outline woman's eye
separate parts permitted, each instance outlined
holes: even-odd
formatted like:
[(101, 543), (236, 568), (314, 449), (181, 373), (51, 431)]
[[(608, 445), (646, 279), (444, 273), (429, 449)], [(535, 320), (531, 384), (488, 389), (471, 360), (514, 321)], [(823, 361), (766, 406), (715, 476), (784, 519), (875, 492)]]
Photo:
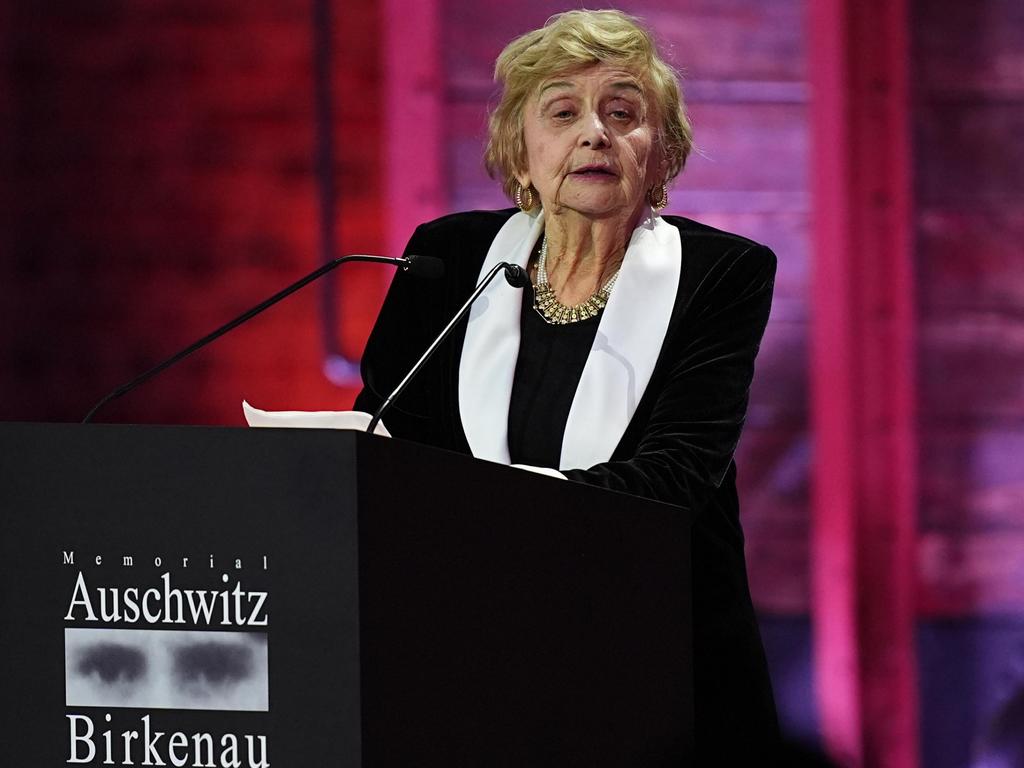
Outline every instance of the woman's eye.
[(252, 673), (254, 665), (254, 655), (251, 648), (242, 644), (210, 641), (195, 643), (176, 649), (174, 659), (174, 668), (176, 676), (181, 682), (218, 685), (232, 684), (248, 678)]
[(570, 119), (573, 115), (572, 110), (566, 109), (562, 109), (556, 111), (553, 116), (557, 119), (562, 120)]
[(93, 676), (101, 682), (109, 685), (120, 681), (133, 682), (144, 674), (146, 667), (146, 656), (138, 649), (118, 643), (97, 643), (86, 649), (81, 656), (76, 669), (80, 675), (87, 678)]

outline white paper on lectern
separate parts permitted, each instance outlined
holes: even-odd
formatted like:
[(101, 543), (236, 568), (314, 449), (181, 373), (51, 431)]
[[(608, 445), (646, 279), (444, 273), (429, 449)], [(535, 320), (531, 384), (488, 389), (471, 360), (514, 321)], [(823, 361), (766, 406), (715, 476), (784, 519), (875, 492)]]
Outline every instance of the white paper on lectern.
[(559, 471), (553, 468), (522, 464), (512, 464), (511, 467), (564, 480), (567, 479), (565, 475)]
[[(252, 406), (243, 399), (242, 406), (247, 423), (251, 427), (340, 429), (345, 430), (366, 431), (372, 418), (370, 414), (358, 411), (265, 411)], [(383, 422), (378, 422), (373, 434), (391, 437)]]

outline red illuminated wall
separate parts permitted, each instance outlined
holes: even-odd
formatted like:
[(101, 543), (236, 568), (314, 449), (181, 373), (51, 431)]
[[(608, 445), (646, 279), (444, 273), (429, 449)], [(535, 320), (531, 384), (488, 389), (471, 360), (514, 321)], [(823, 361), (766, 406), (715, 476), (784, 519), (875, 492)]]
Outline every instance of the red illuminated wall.
[[(5, 193), (11, 200), (2, 234), (0, 419), (77, 420), (102, 394), (313, 268), (319, 260), (315, 177), (311, 2), (284, 0), (266, 3), (213, 0), (119, 4), (72, 0), (59, 3), (5, 3), (2, 79), (9, 118), (4, 120)], [(101, 421), (240, 423), (240, 398), (269, 407), (339, 408), (348, 406), (353, 392), (338, 390), (321, 375), (320, 295), (314, 287), (301, 293), (103, 412)], [(376, 6), (365, 2), (335, 8), (333, 36), (339, 249), (376, 251), (382, 244)], [(373, 275), (341, 281), (340, 302), (346, 350), (357, 357), (379, 302), (383, 278)]]
[(918, 236), (917, 264), (921, 308), (920, 383), (922, 454), (922, 607), (929, 616), (959, 615), (967, 611), (994, 614), (1024, 606), (1024, 315), (1024, 52), (1024, 10), (1018, 2), (994, 2), (983, 6), (943, 1), (940, 14), (918, 7), (921, 24), (916, 57), (916, 126), (919, 206), (915, 220)]

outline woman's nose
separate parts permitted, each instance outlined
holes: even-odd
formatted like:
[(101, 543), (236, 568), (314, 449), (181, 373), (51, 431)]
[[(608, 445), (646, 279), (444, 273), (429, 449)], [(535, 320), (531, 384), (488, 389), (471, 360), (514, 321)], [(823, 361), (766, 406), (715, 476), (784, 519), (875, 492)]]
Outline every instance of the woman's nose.
[(604, 123), (599, 115), (595, 113), (588, 116), (582, 123), (581, 131), (579, 139), (580, 146), (594, 149), (607, 147), (609, 144), (608, 134)]

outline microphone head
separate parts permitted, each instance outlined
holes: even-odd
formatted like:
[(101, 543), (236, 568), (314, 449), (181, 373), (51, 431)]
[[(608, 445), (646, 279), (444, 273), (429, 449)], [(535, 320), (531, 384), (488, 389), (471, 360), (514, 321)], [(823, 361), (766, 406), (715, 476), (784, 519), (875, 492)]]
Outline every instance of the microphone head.
[(516, 264), (504, 263), (504, 271), (506, 280), (513, 288), (524, 288), (529, 284), (530, 280), (526, 271)]
[(403, 270), (417, 277), (428, 279), (437, 279), (443, 276), (445, 270), (443, 261), (438, 258), (430, 256), (410, 254), (404, 257), (406, 260), (406, 264)]

